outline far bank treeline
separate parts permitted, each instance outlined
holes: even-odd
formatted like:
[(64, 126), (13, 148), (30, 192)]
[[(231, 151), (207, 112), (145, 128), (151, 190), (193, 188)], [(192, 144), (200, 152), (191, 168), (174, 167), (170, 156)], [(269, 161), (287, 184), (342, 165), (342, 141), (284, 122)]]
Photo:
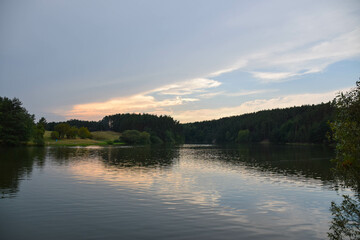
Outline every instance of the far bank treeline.
[(336, 108), (331, 102), (314, 105), (306, 105), (298, 107), (260, 111), (259, 112), (223, 118), (218, 120), (207, 121), (191, 123), (183, 125), (186, 142), (191, 143), (230, 143), (253, 142), (261, 142), (263, 141), (277, 143), (326, 143), (328, 139), (327, 135), (330, 131), (329, 122), (334, 120)]
[[(330, 103), (323, 103), (316, 105), (306, 105), (299, 107), (261, 111), (253, 113), (236, 116), (228, 117), (216, 120), (182, 124), (175, 120), (169, 116), (159, 116), (147, 114), (118, 114), (105, 117), (99, 121), (70, 120), (65, 123), (78, 128), (85, 127), (91, 131), (112, 131), (124, 133), (127, 130), (136, 130), (140, 132), (147, 132), (150, 136), (150, 142), (155, 143), (229, 143), (260, 142), (264, 141), (276, 143), (326, 143), (328, 139), (327, 135), (330, 131), (329, 122), (334, 120), (335, 112), (335, 107)], [(53, 131), (58, 122), (51, 122), (46, 124), (46, 130)]]

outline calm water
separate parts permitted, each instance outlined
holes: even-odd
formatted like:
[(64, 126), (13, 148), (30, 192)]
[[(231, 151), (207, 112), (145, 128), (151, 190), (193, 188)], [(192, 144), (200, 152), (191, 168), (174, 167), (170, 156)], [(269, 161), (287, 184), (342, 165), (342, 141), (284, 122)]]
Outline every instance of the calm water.
[(122, 147), (76, 147), (20, 148), (0, 149), (0, 239), (191, 239), (326, 239), (331, 217), (329, 209), (331, 201), (341, 202), (341, 194), (349, 193), (349, 190), (338, 190), (332, 178), (329, 160), (333, 157), (332, 150), (321, 146), (284, 146), (262, 145), (225, 147), (200, 145), (185, 145), (178, 147), (161, 148), (141, 147), (128, 148)]

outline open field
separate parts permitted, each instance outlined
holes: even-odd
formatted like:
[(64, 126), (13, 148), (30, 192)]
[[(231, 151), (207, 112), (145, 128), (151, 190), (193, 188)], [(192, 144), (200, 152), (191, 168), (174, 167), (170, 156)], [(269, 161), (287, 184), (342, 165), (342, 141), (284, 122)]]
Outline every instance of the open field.
[(90, 133), (93, 135), (93, 139), (96, 140), (108, 141), (109, 140), (113, 141), (119, 139), (121, 133), (116, 132), (112, 131), (95, 131)]
[[(109, 143), (110, 141), (112, 145), (113, 143), (111, 142), (119, 138), (120, 134), (115, 132), (107, 131), (92, 132), (93, 136), (93, 139), (82, 139), (77, 137), (76, 139), (59, 139), (57, 140), (51, 139), (51, 131), (46, 131), (44, 135), (44, 137), (45, 145), (49, 145), (68, 146), (78, 146), (99, 145), (110, 145)], [(117, 145), (121, 143), (116, 143)]]

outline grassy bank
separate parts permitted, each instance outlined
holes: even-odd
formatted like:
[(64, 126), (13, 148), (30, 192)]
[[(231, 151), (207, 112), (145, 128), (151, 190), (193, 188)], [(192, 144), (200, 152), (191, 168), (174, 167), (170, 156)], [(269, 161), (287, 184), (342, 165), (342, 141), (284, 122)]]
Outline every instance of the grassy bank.
[(93, 140), (106, 141), (111, 141), (118, 140), (121, 135), (120, 133), (112, 131), (95, 131), (90, 133), (93, 135)]
[(72, 139), (63, 139), (57, 140), (51, 139), (51, 131), (46, 131), (44, 135), (44, 137), (45, 145), (60, 146), (80, 146), (101, 145), (121, 145), (124, 143), (115, 143), (112, 141), (119, 139), (120, 133), (109, 131), (101, 131), (91, 132), (94, 138), (90, 139), (83, 139), (76, 137), (78, 138)]

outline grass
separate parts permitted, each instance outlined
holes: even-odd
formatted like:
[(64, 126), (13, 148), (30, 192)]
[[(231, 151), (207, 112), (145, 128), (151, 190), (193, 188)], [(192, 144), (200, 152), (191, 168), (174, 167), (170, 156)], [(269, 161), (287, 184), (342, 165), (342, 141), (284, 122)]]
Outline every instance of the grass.
[[(114, 140), (118, 139), (120, 135), (120, 133), (108, 131), (102, 131), (92, 132), (93, 138), (94, 139), (83, 139), (79, 138), (73, 139), (63, 139), (57, 140), (51, 139), (51, 131), (46, 131), (44, 135), (44, 137), (45, 145), (72, 146), (79, 146), (100, 145), (112, 145)], [(116, 143), (116, 145), (123, 144), (121, 143)]]
[(93, 139), (97, 140), (108, 141), (113, 141), (119, 139), (119, 138), (121, 134), (117, 132), (109, 131), (95, 131), (90, 133), (93, 135)]

